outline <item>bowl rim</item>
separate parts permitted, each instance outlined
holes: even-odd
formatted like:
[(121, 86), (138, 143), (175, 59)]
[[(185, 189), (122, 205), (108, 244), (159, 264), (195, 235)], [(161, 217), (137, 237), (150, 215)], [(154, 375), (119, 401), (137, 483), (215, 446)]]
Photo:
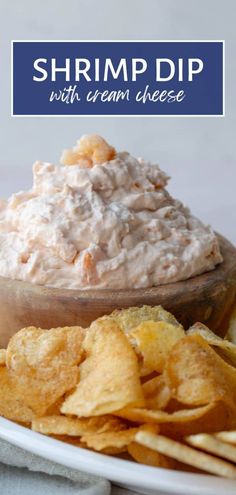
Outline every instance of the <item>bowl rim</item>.
[(155, 287), (131, 289), (74, 289), (49, 287), (19, 280), (12, 279), (0, 276), (0, 291), (3, 286), (7, 289), (32, 294), (50, 298), (63, 299), (77, 299), (84, 300), (93, 299), (97, 301), (102, 300), (106, 298), (114, 300), (119, 304), (119, 300), (129, 299), (154, 297), (156, 295), (161, 295), (162, 300), (166, 297), (175, 296), (184, 291), (187, 296), (188, 292), (191, 298), (194, 290), (204, 287), (204, 290), (209, 290), (213, 285), (215, 286), (217, 282), (222, 283), (226, 278), (230, 278), (236, 285), (236, 249), (231, 242), (220, 234), (216, 233), (217, 238), (219, 242), (220, 248), (223, 258), (223, 262), (219, 264), (212, 270), (185, 280), (160, 285)]

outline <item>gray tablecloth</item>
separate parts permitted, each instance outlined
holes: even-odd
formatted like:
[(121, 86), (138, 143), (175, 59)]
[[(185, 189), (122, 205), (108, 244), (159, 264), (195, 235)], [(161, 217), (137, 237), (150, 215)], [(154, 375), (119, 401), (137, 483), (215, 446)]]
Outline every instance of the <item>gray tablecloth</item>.
[(75, 470), (69, 469), (65, 467), (29, 453), (0, 439), (0, 495), (135, 495), (135, 493), (125, 489), (111, 485), (107, 480)]
[(7, 495), (79, 495), (109, 495), (111, 491), (110, 481), (75, 470), (70, 469), (64, 466), (54, 463), (16, 447), (0, 439), (0, 495)]

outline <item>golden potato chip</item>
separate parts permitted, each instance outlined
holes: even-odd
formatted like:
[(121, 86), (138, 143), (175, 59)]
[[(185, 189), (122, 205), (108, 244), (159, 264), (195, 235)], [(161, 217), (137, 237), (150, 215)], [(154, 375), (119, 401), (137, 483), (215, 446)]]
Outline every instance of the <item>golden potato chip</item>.
[(29, 327), (21, 330), (12, 337), (8, 345), (7, 352), (7, 366), (16, 373), (24, 371), (24, 373), (31, 372), (35, 369), (40, 368), (40, 373), (46, 375), (46, 377), (54, 376), (55, 372), (55, 368), (60, 368), (61, 365), (68, 365), (80, 363), (83, 350), (82, 347), (85, 331), (80, 327), (71, 327), (57, 328), (49, 330), (45, 330), (33, 327)]
[(102, 317), (95, 321), (92, 325), (95, 324), (112, 319), (117, 323), (124, 333), (129, 334), (129, 332), (143, 322), (148, 321), (155, 321), (153, 322), (162, 321), (171, 324), (175, 326), (181, 326), (172, 314), (168, 312), (161, 306), (151, 306), (145, 305), (141, 307), (131, 307), (127, 309), (115, 310), (111, 315)]
[(198, 322), (193, 325), (186, 331), (186, 335), (199, 335), (203, 337), (210, 345), (221, 346), (222, 342), (224, 343), (224, 340), (213, 332), (205, 325), (202, 323)]
[(10, 420), (22, 423), (30, 423), (33, 418), (33, 413), (31, 409), (25, 405), (23, 396), (18, 390), (13, 379), (10, 378), (9, 372), (6, 367), (1, 366), (0, 369), (0, 415)]
[(0, 366), (5, 366), (6, 362), (6, 350), (4, 349), (0, 349)]
[[(115, 447), (108, 447), (101, 450), (99, 450), (99, 452), (105, 455), (112, 456), (119, 456), (127, 454), (127, 447), (125, 446), (123, 447), (119, 447), (121, 448)], [(88, 448), (88, 446), (85, 447)], [(93, 450), (95, 450), (94, 448)]]
[(49, 416), (60, 416), (60, 409), (67, 395), (66, 393), (61, 397), (46, 410), (44, 414), (48, 417)]
[(155, 451), (149, 448), (139, 444), (135, 442), (133, 442), (127, 446), (128, 452), (134, 460), (141, 464), (147, 465), (155, 467), (159, 467), (171, 469), (175, 469), (175, 462), (174, 460)]
[(114, 448), (123, 449), (127, 447), (133, 441), (135, 436), (137, 432), (142, 430), (147, 431), (155, 432), (156, 427), (153, 425), (146, 425), (139, 427), (135, 428), (131, 428), (124, 430), (120, 431), (89, 434), (82, 436), (81, 441), (86, 443), (88, 447), (98, 451), (103, 451), (106, 449)]
[(22, 330), (13, 336), (9, 343), (7, 351), (6, 363), (12, 378), (24, 398), (24, 403), (34, 411), (39, 416), (43, 415), (51, 405), (55, 403), (66, 391), (70, 390), (76, 386), (78, 378), (78, 365), (81, 361), (83, 357), (83, 351), (82, 344), (84, 336), (84, 330), (79, 327), (69, 327), (46, 330), (30, 327)]
[(210, 345), (216, 348), (217, 352), (226, 360), (231, 364), (236, 365), (236, 347), (233, 343), (226, 339), (223, 339), (216, 335), (207, 327), (201, 323), (196, 323), (187, 331), (187, 335), (199, 335), (203, 337), (208, 343)]
[(141, 323), (138, 327), (134, 329), (130, 332), (130, 336), (134, 339), (135, 345), (143, 358), (143, 362), (141, 371), (141, 375), (147, 375), (154, 371), (158, 372), (162, 372), (169, 353), (172, 348), (185, 334), (182, 327), (161, 321), (161, 322), (146, 321)]
[(72, 418), (64, 416), (46, 416), (34, 419), (32, 422), (32, 429), (40, 433), (48, 435), (65, 435), (79, 437), (86, 434), (98, 433), (102, 433), (112, 431), (112, 432), (119, 431), (123, 429), (127, 429), (127, 427), (123, 421), (116, 417), (108, 416), (104, 416), (88, 418)]
[[(188, 421), (182, 422), (162, 423), (160, 426), (160, 433), (164, 435), (170, 436), (175, 438), (179, 438), (187, 435), (191, 435), (199, 433), (206, 433), (215, 432), (227, 428), (229, 422), (228, 405), (222, 402), (218, 402), (214, 404), (209, 404), (208, 409), (202, 416), (193, 418)], [(233, 420), (230, 418), (230, 422)]]
[(165, 381), (163, 375), (160, 375), (149, 380), (142, 385), (142, 388), (145, 400), (145, 407), (149, 409), (157, 409), (161, 410), (166, 408), (171, 398), (170, 390)]
[(232, 420), (236, 410), (236, 369), (231, 366), (221, 359), (218, 355), (207, 343), (200, 335), (191, 335), (183, 338), (175, 345), (170, 353), (166, 363), (165, 372), (166, 381), (171, 391), (172, 396), (181, 403), (191, 406), (199, 406), (213, 402), (222, 401), (228, 405), (229, 416)]
[(136, 356), (131, 346), (123, 333), (115, 322), (105, 320), (102, 324), (94, 325), (87, 331), (84, 343), (84, 347), (87, 357), (80, 367), (80, 381), (74, 393), (69, 396), (61, 407), (62, 414), (72, 414), (83, 417), (102, 415), (112, 413), (121, 408), (130, 405), (144, 406), (144, 399), (138, 372), (138, 365)]
[(123, 418), (133, 422), (140, 423), (155, 423), (159, 424), (164, 423), (179, 423), (192, 421), (199, 418), (203, 416), (215, 406), (212, 404), (208, 404), (208, 405), (191, 409), (184, 409), (171, 413), (165, 411), (157, 410), (152, 410), (137, 408), (125, 408), (116, 412), (115, 414)]
[(0, 349), (0, 415), (21, 423), (30, 424), (33, 430), (79, 447), (92, 449), (109, 455), (124, 454), (143, 464), (164, 467), (172, 469), (185, 463), (194, 468), (236, 479), (236, 467), (229, 462), (236, 462), (236, 432), (231, 430), (236, 428), (236, 368), (231, 364), (236, 364), (236, 345), (215, 336), (205, 325), (197, 324), (190, 328), (186, 335), (181, 325), (168, 313), (159, 306), (153, 308), (145, 306), (115, 312), (111, 315), (100, 318), (86, 330), (77, 327), (43, 330), (31, 327), (22, 330), (11, 339), (7, 351)]
[(89, 434), (82, 436), (81, 440), (86, 443), (88, 447), (94, 450), (101, 451), (108, 448), (114, 447), (119, 449), (123, 449), (134, 440), (135, 435), (138, 431), (138, 428), (131, 428), (123, 431), (113, 432), (109, 432), (97, 434)]
[(183, 329), (174, 316), (163, 309), (162, 306), (143, 306), (141, 307), (133, 307), (126, 309), (119, 310), (115, 310), (111, 315), (107, 315), (96, 320), (91, 326), (95, 325), (99, 325), (106, 321), (115, 321), (127, 336), (136, 353), (138, 357), (139, 362), (140, 372), (142, 376), (146, 376), (149, 374), (149, 370), (144, 368), (142, 364), (142, 357), (139, 349), (136, 344), (135, 340), (131, 334), (131, 331), (138, 326), (143, 322), (147, 321), (158, 322), (165, 322)]
[(233, 343), (236, 344), (236, 304), (232, 312), (230, 319), (229, 326), (227, 331), (226, 338)]
[(236, 463), (236, 448), (214, 437), (213, 435), (201, 433), (201, 434), (192, 435), (185, 438), (185, 441), (192, 446), (208, 452), (220, 457)]
[(148, 432), (140, 431), (135, 434), (135, 441), (139, 443), (164, 455), (168, 456), (186, 464), (210, 473), (229, 478), (236, 479), (236, 467), (230, 463), (212, 456), (203, 452), (198, 451), (186, 445), (179, 443), (174, 440), (161, 435), (155, 435)]
[(236, 445), (236, 431), (220, 431), (222, 432), (215, 433), (215, 437), (223, 441), (224, 442)]

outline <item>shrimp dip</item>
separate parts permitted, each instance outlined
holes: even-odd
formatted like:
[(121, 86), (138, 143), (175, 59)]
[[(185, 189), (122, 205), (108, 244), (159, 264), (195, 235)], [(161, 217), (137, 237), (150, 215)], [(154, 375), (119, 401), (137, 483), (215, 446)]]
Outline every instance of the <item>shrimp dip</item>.
[(37, 161), (33, 166), (33, 187), (29, 191), (13, 194), (8, 201), (0, 201), (0, 276), (56, 288), (75, 289), (110, 288), (115, 289), (145, 288), (187, 279), (196, 275), (212, 270), (222, 259), (217, 239), (212, 229), (193, 216), (181, 202), (171, 197), (166, 188), (168, 177), (158, 166), (142, 159), (135, 158), (126, 152), (117, 152), (100, 137), (96, 135), (85, 135), (79, 140), (74, 148), (63, 152), (60, 165)]

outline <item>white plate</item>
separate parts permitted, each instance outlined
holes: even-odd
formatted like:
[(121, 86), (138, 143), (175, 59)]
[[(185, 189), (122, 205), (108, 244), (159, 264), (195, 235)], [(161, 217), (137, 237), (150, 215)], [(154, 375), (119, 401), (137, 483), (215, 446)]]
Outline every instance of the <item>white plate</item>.
[(225, 492), (228, 495), (235, 495), (236, 491), (236, 481), (230, 480), (208, 475), (200, 475), (150, 467), (93, 452), (67, 444), (34, 432), (5, 419), (0, 418), (0, 437), (5, 440), (30, 452), (63, 465), (86, 472), (103, 477), (124, 487), (135, 490), (148, 495), (161, 495), (168, 494), (175, 495), (179, 494), (184, 495), (221, 495)]

